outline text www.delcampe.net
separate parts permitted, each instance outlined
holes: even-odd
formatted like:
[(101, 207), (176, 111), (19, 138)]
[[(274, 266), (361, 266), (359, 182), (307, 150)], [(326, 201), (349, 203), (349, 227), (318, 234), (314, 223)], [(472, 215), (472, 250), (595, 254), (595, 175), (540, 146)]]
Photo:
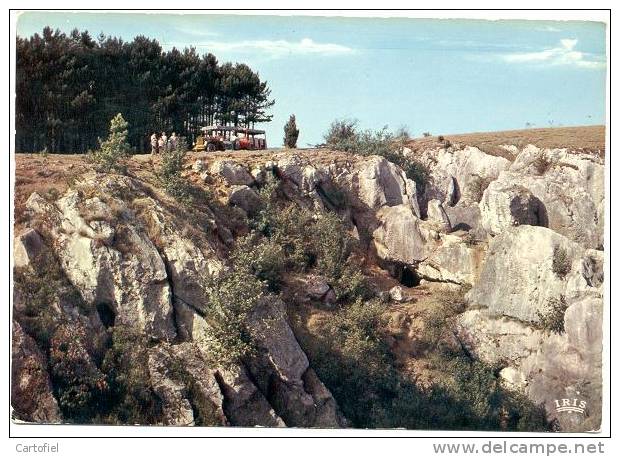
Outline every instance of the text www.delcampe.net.
[(475, 443), (433, 443), (433, 449), (436, 454), (524, 454), (544, 455), (547, 456), (558, 454), (605, 454), (604, 443), (599, 441), (595, 443), (591, 442), (587, 443), (580, 442), (562, 443), (532, 443), (500, 441), (488, 441), (483, 444)]

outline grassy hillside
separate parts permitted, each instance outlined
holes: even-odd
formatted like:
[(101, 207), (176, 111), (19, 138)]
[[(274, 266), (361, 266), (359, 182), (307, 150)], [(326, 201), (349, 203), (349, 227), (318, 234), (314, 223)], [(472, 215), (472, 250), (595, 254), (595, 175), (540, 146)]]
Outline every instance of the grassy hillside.
[[(505, 150), (499, 145), (513, 145), (520, 147), (530, 144), (543, 148), (563, 148), (605, 156), (605, 126), (581, 126), (579, 127), (535, 128), (530, 129), (462, 134), (443, 134), (442, 136), (451, 142), (474, 146), (488, 153), (500, 153)], [(412, 140), (409, 145), (413, 150), (421, 150), (439, 145), (438, 136), (430, 136)]]

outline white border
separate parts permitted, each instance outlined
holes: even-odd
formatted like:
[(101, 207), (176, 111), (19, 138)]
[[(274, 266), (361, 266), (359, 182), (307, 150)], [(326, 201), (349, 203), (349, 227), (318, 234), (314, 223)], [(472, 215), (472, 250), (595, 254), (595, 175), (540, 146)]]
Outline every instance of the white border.
[[(304, 436), (308, 437), (327, 436), (417, 437), (432, 436), (461, 437), (492, 436), (498, 439), (519, 439), (519, 434), (509, 433), (417, 431), (385, 430), (339, 430), (208, 428), (144, 427), (62, 426), (19, 425), (11, 424), (11, 435), (16, 436), (99, 436), (150, 437), (155, 436), (184, 437), (226, 436), (230, 437), (249, 436)], [(608, 12), (602, 11), (377, 11), (234, 11), (201, 12), (207, 14), (282, 15), (371, 17), (452, 18), (485, 19), (583, 20), (608, 22)], [(609, 432), (609, 370), (605, 370), (603, 407), (604, 415), (601, 434), (573, 434), (569, 435), (598, 439)], [(15, 28), (17, 15), (14, 11), (10, 16), (10, 56), (4, 56), (14, 62), (15, 50)], [(606, 298), (605, 312), (604, 361), (609, 359), (609, 303)], [(609, 190), (611, 168), (609, 159), (612, 153), (608, 146), (607, 155), (606, 195), (612, 196)], [(49, 3), (40, 1), (19, 3), (19, 7), (40, 8), (49, 7)], [(606, 251), (606, 297), (613, 279), (609, 273), (609, 251)], [(11, 110), (5, 125), (10, 124), (12, 133), (14, 129), (14, 103), (11, 96), (10, 104)], [(169, 447), (161, 440), (148, 441), (148, 447), (154, 446), (161, 451)], [(10, 279), (4, 291), (8, 291), (12, 281), (10, 269), (5, 263), (3, 278)], [(8, 205), (8, 199), (2, 199), (2, 211), (12, 219), (12, 210)], [(84, 6), (84, 2), (69, 1), (64, 3), (63, 8), (79, 8)], [(113, 0), (105, 3), (105, 7), (122, 7), (124, 2)], [(4, 343), (10, 339), (6, 322), (1, 331)], [(613, 221), (609, 198), (607, 198), (607, 221)], [(2, 247), (3, 258), (8, 259), (8, 246), (5, 242)], [(158, 0), (150, 2), (149, 6), (170, 6)], [(10, 93), (14, 93), (14, 74), (10, 73)], [(521, 6), (541, 6), (539, 2), (525, 1)], [(253, 7), (256, 2), (237, 2), (238, 6)], [(14, 162), (11, 158), (11, 187), (14, 183)], [(589, 7), (607, 7), (599, 2), (588, 2)], [(609, 229), (606, 225), (605, 242), (609, 247), (610, 237)], [(496, 6), (495, 2), (474, 2), (487, 7)], [(4, 347), (3, 356), (8, 367), (8, 348)], [(331, 2), (319, 1), (312, 4), (332, 6)], [(182, 14), (188, 11), (169, 10), (165, 12)], [(4, 397), (5, 411), (9, 410), (8, 398)], [(3, 226), (3, 233), (6, 241), (10, 235)], [(607, 103), (607, 119), (610, 119), (609, 97)], [(14, 151), (14, 137), (12, 136), (11, 157)], [(456, 2), (448, 2), (453, 6), (466, 6)], [(105, 440), (106, 445), (117, 446), (110, 440)], [(369, 443), (365, 450), (370, 451), (375, 447)], [(525, 436), (549, 436), (542, 434), (529, 434)], [(610, 31), (608, 26), (607, 36), (608, 48)], [(175, 445), (173, 441), (170, 451), (174, 452)], [(146, 443), (143, 439), (131, 442)], [(607, 142), (611, 132), (607, 129)], [(129, 443), (126, 441), (113, 441), (117, 443)], [(284, 2), (277, 2), (284, 6), (289, 5)], [(608, 64), (608, 76), (611, 68)], [(2, 382), (7, 382), (6, 375)], [(608, 77), (608, 92), (610, 82)]]

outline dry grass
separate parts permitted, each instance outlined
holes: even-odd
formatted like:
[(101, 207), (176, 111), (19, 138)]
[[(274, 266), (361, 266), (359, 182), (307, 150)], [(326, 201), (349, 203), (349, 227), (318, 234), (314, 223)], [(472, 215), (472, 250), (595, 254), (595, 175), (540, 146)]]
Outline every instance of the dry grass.
[[(605, 126), (582, 126), (578, 127), (536, 128), (530, 129), (466, 134), (442, 135), (454, 144), (458, 144), (474, 146), (490, 154), (504, 156), (509, 153), (499, 145), (514, 145), (520, 148), (530, 143), (542, 148), (566, 148), (570, 150), (597, 155), (604, 157), (605, 153)], [(415, 150), (422, 150), (428, 148), (444, 147), (436, 135), (412, 140), (408, 146)]]

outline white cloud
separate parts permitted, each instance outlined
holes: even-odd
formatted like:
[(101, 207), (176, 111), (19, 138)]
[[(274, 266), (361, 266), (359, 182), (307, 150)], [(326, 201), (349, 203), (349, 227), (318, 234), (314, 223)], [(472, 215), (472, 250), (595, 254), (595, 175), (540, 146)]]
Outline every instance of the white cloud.
[(558, 33), (556, 32), (561, 32), (561, 29), (551, 26), (545, 26), (538, 29), (540, 31), (551, 32)]
[(257, 53), (263, 53), (275, 58), (285, 57), (291, 55), (322, 55), (327, 56), (354, 53), (353, 49), (342, 45), (330, 43), (318, 43), (309, 38), (304, 38), (298, 42), (294, 42), (285, 40), (247, 40), (234, 42), (212, 41), (202, 43), (198, 46), (207, 48), (211, 51), (216, 52)]
[(605, 67), (605, 61), (594, 59), (591, 55), (575, 50), (578, 40), (565, 38), (560, 40), (559, 46), (536, 52), (522, 53), (515, 53), (505, 54), (501, 56), (504, 61), (511, 63), (534, 63), (550, 65), (570, 65), (583, 68), (590, 68), (592, 69)]

